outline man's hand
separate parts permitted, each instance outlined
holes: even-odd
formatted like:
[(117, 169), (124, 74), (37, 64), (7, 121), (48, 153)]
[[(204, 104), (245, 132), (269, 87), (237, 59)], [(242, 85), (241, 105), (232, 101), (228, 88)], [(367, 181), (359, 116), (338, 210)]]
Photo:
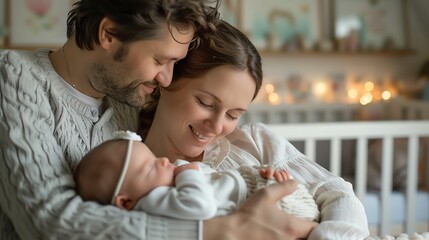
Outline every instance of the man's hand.
[[(203, 240), (210, 240), (226, 239), (239, 240), (244, 239), (249, 240), (274, 239), (284, 240), (300, 238), (306, 238), (317, 223), (300, 219), (284, 212), (279, 209), (276, 203), (286, 195), (288, 195), (295, 191), (297, 187), (297, 182), (293, 180), (289, 180), (284, 182), (271, 185), (260, 190), (243, 203), (237, 212), (227, 216), (215, 218), (204, 222), (203, 233)], [(312, 227), (303, 227), (303, 225)]]

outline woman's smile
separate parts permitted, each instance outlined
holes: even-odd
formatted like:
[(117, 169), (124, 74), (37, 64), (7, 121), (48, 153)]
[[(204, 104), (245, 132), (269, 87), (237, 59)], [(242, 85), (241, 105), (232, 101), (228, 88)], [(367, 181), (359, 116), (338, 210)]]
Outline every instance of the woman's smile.
[(190, 127), (190, 128), (193, 133), (196, 137), (202, 141), (206, 142), (207, 140), (208, 142), (208, 138), (203, 135), (194, 128), (191, 126)]

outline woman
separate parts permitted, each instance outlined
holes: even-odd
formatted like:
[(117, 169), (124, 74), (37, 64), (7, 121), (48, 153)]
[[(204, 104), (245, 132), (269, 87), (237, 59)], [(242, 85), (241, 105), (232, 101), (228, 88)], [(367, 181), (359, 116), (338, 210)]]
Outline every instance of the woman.
[(242, 33), (223, 21), (211, 42), (203, 41), (200, 47), (190, 51), (185, 59), (180, 61), (176, 65), (172, 84), (167, 88), (162, 88), (152, 95), (153, 99), (149, 102), (141, 113), (141, 119), (153, 119), (153, 123), (149, 121), (141, 122), (140, 132), (145, 138), (145, 143), (157, 156), (165, 156), (171, 159), (186, 159), (192, 161), (200, 161), (219, 171), (244, 165), (252, 165), (269, 164), (278, 169), (285, 169), (296, 179), (305, 185), (312, 194), (321, 211), (321, 223), (309, 234), (308, 239), (361, 239), (369, 234), (364, 208), (354, 194), (351, 184), (332, 174), (306, 157), (297, 150), (285, 139), (272, 133), (262, 124), (248, 124), (236, 129), (240, 116), (244, 113), (260, 89), (262, 80), (261, 59), (256, 49)]

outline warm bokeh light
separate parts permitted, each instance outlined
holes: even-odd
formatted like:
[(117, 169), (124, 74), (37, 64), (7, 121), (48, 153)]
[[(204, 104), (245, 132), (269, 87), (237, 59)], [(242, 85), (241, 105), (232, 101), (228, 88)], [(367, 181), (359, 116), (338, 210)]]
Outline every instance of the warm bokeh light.
[(381, 95), (382, 97), (382, 99), (387, 100), (391, 98), (392, 94), (391, 95), (390, 91), (386, 91), (388, 90), (384, 91), (383, 91)]
[(334, 102), (342, 102), (355, 103), (365, 105), (382, 101), (387, 101), (396, 97), (397, 91), (394, 85), (381, 82), (376, 79), (368, 77), (357, 77), (349, 74), (344, 80), (349, 82), (342, 82), (337, 79), (318, 77), (309, 78), (309, 82), (293, 79), (285, 84), (282, 84), (277, 81), (271, 81), (263, 86), (264, 90), (261, 95), (263, 96), (262, 101), (271, 105), (304, 103), (307, 101), (311, 101), (327, 103)]
[(373, 91), (372, 96), (373, 94), (373, 99), (376, 101), (378, 101), (382, 99), (382, 92), (378, 91)]
[(374, 83), (370, 81), (369, 81), (365, 83), (364, 86), (365, 91), (370, 92), (374, 89)]
[(365, 94), (362, 96), (361, 96), (360, 100), (360, 104), (365, 105), (369, 104), (370, 103), (371, 103), (373, 97), (371, 93), (367, 93)]
[(266, 93), (272, 93), (276, 90), (275, 89), (274, 85), (271, 84), (267, 84), (266, 83), (265, 88)]
[(323, 96), (327, 91), (327, 86), (325, 82), (317, 82), (314, 87), (313, 90), (315, 95), (321, 97), (319, 96)]
[(349, 98), (354, 99), (356, 99), (358, 95), (358, 93), (356, 89), (349, 89), (347, 93)]
[(278, 94), (273, 92), (274, 93), (270, 93), (268, 96), (268, 99), (269, 103), (275, 105), (275, 104), (279, 104), (281, 101), (281, 100)]

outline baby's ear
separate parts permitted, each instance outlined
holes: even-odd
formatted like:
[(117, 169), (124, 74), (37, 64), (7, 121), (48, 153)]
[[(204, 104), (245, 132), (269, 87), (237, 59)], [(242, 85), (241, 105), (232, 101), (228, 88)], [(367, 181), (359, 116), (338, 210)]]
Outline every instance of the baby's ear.
[(125, 195), (120, 195), (116, 196), (114, 201), (114, 205), (122, 209), (128, 210), (132, 210), (132, 209), (134, 206), (134, 201), (127, 196)]

